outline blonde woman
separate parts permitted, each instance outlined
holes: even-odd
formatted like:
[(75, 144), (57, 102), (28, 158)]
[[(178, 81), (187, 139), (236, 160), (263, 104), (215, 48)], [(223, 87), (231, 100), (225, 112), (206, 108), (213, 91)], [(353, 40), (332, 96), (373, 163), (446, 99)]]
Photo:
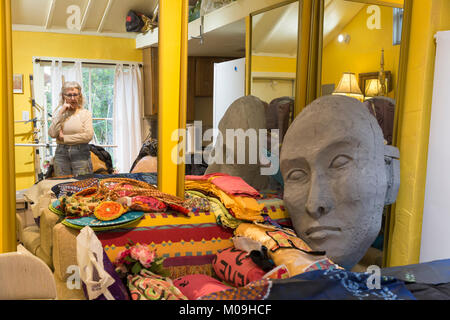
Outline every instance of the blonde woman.
[(56, 109), (52, 119), (52, 123), (49, 129), (49, 136), (56, 138), (57, 146), (54, 159), (54, 166), (55, 176), (65, 176), (70, 175), (77, 176), (93, 173), (89, 146), (88, 143), (92, 140), (94, 132), (92, 122), (92, 116), (91, 112), (83, 107), (84, 103), (84, 99), (81, 91), (81, 87), (79, 83), (72, 81), (64, 82), (61, 92), (60, 107)]

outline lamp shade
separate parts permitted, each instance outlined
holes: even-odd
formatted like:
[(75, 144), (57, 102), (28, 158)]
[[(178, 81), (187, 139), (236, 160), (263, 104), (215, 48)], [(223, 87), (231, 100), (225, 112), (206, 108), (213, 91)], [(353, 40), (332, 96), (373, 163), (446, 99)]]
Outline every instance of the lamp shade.
[[(384, 96), (385, 94), (383, 91), (382, 85), (381, 84), (380, 79), (369, 79), (365, 89), (365, 96), (368, 97), (380, 96)], [(386, 78), (385, 80), (385, 87), (386, 89), (388, 85), (388, 81)]]
[(382, 91), (381, 86), (379, 79), (370, 79), (365, 89), (365, 96), (371, 97), (378, 96), (381, 92)]
[(351, 72), (344, 72), (344, 73), (341, 78), (337, 87), (334, 91), (333, 94), (338, 94), (351, 97), (360, 100), (358, 101), (362, 101), (364, 100), (364, 96), (361, 91), (356, 80), (355, 74)]
[(347, 72), (343, 73), (343, 74), (337, 87), (334, 91), (333, 94), (355, 95), (362, 95), (362, 93), (359, 87), (354, 73)]

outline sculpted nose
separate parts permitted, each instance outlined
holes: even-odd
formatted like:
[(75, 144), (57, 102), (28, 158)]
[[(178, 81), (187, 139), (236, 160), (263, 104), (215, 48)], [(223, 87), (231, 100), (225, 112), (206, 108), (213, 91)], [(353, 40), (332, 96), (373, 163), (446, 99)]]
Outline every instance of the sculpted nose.
[(332, 197), (329, 186), (327, 182), (326, 178), (319, 174), (313, 174), (311, 181), (310, 189), (306, 205), (306, 211), (312, 218), (317, 219), (322, 216), (330, 212), (333, 205)]

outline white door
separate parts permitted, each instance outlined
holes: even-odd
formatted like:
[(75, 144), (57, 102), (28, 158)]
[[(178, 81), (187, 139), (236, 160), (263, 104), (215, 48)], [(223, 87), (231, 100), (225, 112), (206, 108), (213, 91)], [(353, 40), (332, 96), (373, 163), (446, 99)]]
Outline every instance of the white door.
[[(214, 63), (214, 78), (213, 101), (213, 129), (218, 129), (219, 123), (229, 106), (237, 99), (245, 95), (245, 58), (233, 60), (220, 63)], [(215, 141), (215, 135), (214, 137), (214, 143)]]
[[(449, 88), (450, 78), (450, 31), (437, 32), (437, 43), (431, 114), (428, 153), (427, 170), (423, 218), (420, 257), (420, 262), (426, 262), (434, 260), (445, 259), (450, 258), (450, 204), (449, 200), (450, 190), (450, 149), (447, 144), (450, 138), (450, 128), (449, 124), (450, 114), (449, 102), (450, 100), (450, 92)], [(400, 183), (408, 183), (408, 181), (403, 181)]]

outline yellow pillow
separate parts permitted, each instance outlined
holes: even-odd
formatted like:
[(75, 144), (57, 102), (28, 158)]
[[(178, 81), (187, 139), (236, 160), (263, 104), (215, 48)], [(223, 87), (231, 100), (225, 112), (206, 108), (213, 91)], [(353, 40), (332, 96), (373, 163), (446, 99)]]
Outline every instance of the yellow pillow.
[(241, 223), (234, 231), (235, 236), (246, 237), (259, 242), (267, 248), (269, 256), (277, 266), (284, 265), (287, 267), (290, 277), (310, 270), (326, 268), (335, 264), (325, 256), (323, 252), (318, 252), (314, 251), (302, 240), (295, 235), (295, 233), (288, 229), (282, 229), (271, 226), (264, 225), (256, 223)]
[(91, 152), (90, 151), (91, 156), (91, 160), (94, 174), (95, 173), (107, 173), (107, 168), (105, 163), (99, 159), (99, 158), (95, 153)]

